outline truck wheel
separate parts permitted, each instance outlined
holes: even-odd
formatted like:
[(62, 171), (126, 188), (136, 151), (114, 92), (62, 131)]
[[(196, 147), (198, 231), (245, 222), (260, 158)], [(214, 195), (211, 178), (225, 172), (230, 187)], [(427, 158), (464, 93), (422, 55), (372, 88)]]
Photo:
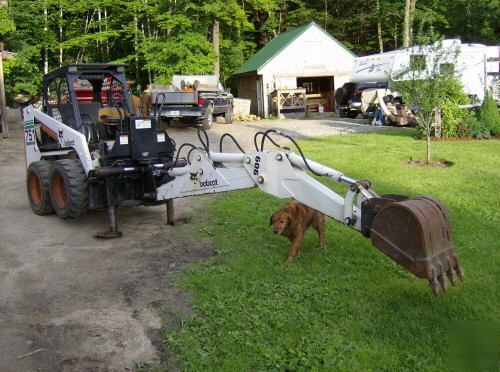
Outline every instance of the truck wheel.
[(31, 163), (28, 168), (26, 181), (27, 183), (27, 190), (31, 208), (36, 215), (45, 215), (54, 213), (49, 188), (49, 180), (50, 162), (43, 160)]
[(86, 212), (88, 207), (88, 187), (86, 174), (79, 160), (69, 159), (63, 159), (55, 162), (50, 172), (50, 194), (56, 214), (63, 219), (77, 218)]
[(347, 114), (350, 119), (355, 119), (358, 115), (358, 111), (353, 110), (349, 110)]
[(231, 124), (233, 121), (233, 106), (231, 105), (225, 113), (225, 121), (227, 124)]
[(202, 119), (202, 128), (205, 130), (209, 130), (212, 128), (213, 122), (213, 109), (209, 108), (208, 108), (206, 112), (205, 118)]

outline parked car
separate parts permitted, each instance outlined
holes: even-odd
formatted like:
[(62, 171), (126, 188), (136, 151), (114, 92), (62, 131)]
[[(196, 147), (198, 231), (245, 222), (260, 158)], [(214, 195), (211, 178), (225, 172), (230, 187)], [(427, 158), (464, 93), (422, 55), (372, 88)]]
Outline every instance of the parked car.
[(170, 124), (174, 121), (179, 123), (188, 125), (201, 124), (204, 130), (211, 129), (215, 117), (222, 115), (227, 123), (232, 123), (233, 115), (233, 97), (231, 93), (224, 89), (217, 76), (213, 75), (198, 75), (194, 76), (174, 75), (170, 86), (158, 87), (154, 87), (150, 89), (151, 97), (151, 115), (159, 114), (163, 120)]
[(384, 82), (354, 83), (350, 82), (345, 84), (336, 90), (335, 95), (335, 99), (336, 107), (339, 112), (340, 117), (345, 118), (356, 118), (361, 113), (364, 117), (369, 117), (372, 111), (362, 112), (362, 92), (367, 89), (387, 89), (389, 83)]

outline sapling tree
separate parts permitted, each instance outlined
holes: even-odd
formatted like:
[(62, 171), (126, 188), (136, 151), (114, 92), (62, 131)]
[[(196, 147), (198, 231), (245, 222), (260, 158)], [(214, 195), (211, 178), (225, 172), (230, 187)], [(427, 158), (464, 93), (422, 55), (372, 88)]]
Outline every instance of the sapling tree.
[(417, 46), (412, 47), (407, 63), (401, 70), (392, 72), (391, 81), (393, 88), (399, 92), (405, 102), (413, 108), (419, 125), (424, 129), (426, 137), (426, 162), (431, 163), (431, 138), (432, 128), (437, 112), (441, 110), (452, 87), (457, 87), (456, 62), (459, 51), (457, 44), (444, 44), (442, 40), (432, 42), (432, 37), (417, 35)]

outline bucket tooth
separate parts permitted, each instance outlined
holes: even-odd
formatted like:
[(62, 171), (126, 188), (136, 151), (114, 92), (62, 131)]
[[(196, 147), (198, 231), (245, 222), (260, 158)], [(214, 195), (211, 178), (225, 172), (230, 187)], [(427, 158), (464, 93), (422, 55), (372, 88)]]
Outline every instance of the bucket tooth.
[(433, 293), (436, 297), (438, 297), (441, 291), (441, 287), (436, 277), (432, 278), (434, 279), (429, 279), (429, 285)]
[[(463, 271), (459, 263), (452, 235), (450, 218), (446, 209), (440, 202), (430, 197), (418, 197), (416, 198), (400, 198), (391, 200), (388, 198), (369, 200), (365, 207), (371, 220), (364, 220), (371, 223), (369, 233), (373, 245), (400, 265), (419, 278), (428, 279), (431, 288), (436, 296), (448, 289), (446, 275), (454, 287), (457, 281), (456, 276), (463, 280)], [(376, 210), (369, 210), (372, 205), (381, 208)]]
[(439, 283), (443, 292), (447, 292), (448, 288), (448, 286), (444, 273), (440, 275), (439, 274), (438, 279)]
[(446, 273), (448, 278), (451, 283), (453, 287), (455, 287), (457, 283), (457, 276), (456, 272), (452, 266)]

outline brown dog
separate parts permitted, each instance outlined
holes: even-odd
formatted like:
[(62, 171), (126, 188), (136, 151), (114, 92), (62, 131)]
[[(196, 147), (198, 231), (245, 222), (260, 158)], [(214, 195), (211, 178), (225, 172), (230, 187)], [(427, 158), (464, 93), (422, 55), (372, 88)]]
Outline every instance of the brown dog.
[(325, 215), (295, 200), (292, 200), (270, 216), (270, 223), (273, 227), (273, 231), (275, 234), (287, 236), (292, 243), (286, 264), (291, 263), (294, 258), (298, 253), (304, 240), (305, 231), (311, 226), (318, 232), (319, 238), (319, 244), (320, 248), (324, 248), (325, 230)]

